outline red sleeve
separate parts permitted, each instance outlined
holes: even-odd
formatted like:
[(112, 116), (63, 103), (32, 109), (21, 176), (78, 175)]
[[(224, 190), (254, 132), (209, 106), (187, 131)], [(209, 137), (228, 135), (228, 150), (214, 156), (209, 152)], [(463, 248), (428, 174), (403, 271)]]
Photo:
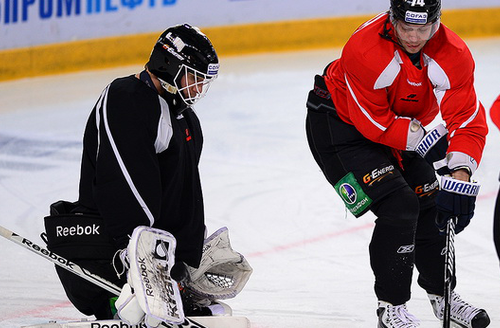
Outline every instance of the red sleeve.
[(478, 99), (474, 87), (474, 62), (468, 49), (464, 46), (459, 56), (455, 56), (453, 62), (447, 61), (446, 63), (449, 67), (445, 68), (450, 82), (448, 89), (441, 92), (442, 98), (440, 104), (440, 108), (442, 116), (446, 123), (450, 138), (448, 152), (459, 152), (467, 154), (476, 160), (479, 165), (481, 159), (486, 137), (488, 131), (485, 111), (483, 106)]
[(500, 95), (493, 104), (490, 110), (490, 115), (493, 122), (498, 128), (499, 130), (500, 128)]

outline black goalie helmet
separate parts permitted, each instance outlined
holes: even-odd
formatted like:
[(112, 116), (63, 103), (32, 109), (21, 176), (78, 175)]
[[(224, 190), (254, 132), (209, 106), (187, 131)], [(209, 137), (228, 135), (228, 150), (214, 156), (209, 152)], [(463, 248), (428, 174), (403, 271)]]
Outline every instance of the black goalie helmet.
[(390, 11), (392, 20), (398, 20), (409, 24), (424, 25), (429, 23), (433, 23), (439, 20), (441, 15), (441, 0), (391, 0), (391, 4)]
[(192, 105), (204, 96), (208, 90), (211, 83), (217, 77), (219, 69), (219, 61), (215, 50), (210, 41), (199, 29), (188, 24), (182, 24), (170, 27), (161, 34), (153, 49), (146, 67), (152, 73), (159, 79), (164, 89), (173, 94), (177, 93), (187, 105)]

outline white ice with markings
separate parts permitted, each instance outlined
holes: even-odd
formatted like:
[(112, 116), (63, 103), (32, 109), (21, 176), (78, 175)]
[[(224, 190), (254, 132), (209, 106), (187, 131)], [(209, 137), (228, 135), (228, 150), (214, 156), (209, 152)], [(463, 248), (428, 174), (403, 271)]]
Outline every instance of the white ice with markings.
[[(357, 220), (345, 211), (340, 199), (325, 179), (311, 156), (306, 140), (304, 126), (306, 98), (316, 73), (320, 73), (325, 65), (339, 55), (340, 49), (327, 50), (222, 58), (220, 75), (207, 96), (196, 107), (204, 128), (205, 144), (201, 165), (208, 228), (210, 233), (223, 226), (228, 226), (233, 247), (246, 256), (255, 270), (245, 290), (235, 299), (228, 302), (236, 315), (249, 317), (253, 328), (284, 328), (319, 327), (363, 328), (376, 326), (376, 298), (373, 292), (373, 279), (367, 252), (375, 217), (370, 213)], [(138, 72), (141, 66), (29, 79), (0, 83), (0, 225), (43, 245), (39, 235), (43, 230), (43, 217), (48, 214), (48, 205), (60, 199), (75, 200), (77, 196), (82, 135), (88, 114), (101, 91), (113, 78)], [(492, 124), (482, 164), (475, 177), (482, 185), (475, 216), (470, 226), (456, 237), (458, 290), (465, 300), (488, 310), (492, 320), (491, 327), (500, 327), (500, 269), (492, 238), (492, 219), (500, 168), (500, 133)], [(85, 317), (70, 305), (58, 280), (52, 264), (1, 237), (0, 242), (0, 327), (7, 328), (57, 321), (78, 320)], [(476, 59), (476, 89), (487, 110), (500, 92), (500, 38), (467, 41)], [(422, 327), (441, 327), (432, 312), (427, 295), (414, 283), (408, 309), (422, 321)]]

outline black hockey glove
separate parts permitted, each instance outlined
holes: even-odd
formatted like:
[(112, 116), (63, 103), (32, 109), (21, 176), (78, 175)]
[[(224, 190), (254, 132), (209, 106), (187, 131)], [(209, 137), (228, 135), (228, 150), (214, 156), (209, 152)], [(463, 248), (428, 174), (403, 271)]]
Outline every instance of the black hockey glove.
[(470, 222), (474, 214), (475, 204), (476, 198), (478, 194), (480, 186), (477, 182), (468, 182), (459, 180), (449, 177), (441, 177), (441, 187), (438, 193), (436, 200), (437, 209), (438, 213), (436, 219), (436, 223), (441, 233), (445, 233), (447, 223), (450, 218), (456, 217), (457, 219), (455, 229), (455, 233), (461, 232)]
[(175, 263), (171, 269), (170, 274), (171, 278), (178, 282), (182, 282), (189, 278), (189, 273), (187, 267), (185, 263), (181, 261), (180, 261), (175, 262)]
[(448, 149), (447, 132), (446, 128), (441, 124), (440, 124), (425, 134), (423, 138), (418, 144), (415, 150), (418, 154), (422, 157), (435, 169), (438, 174), (442, 176), (451, 173), (445, 161), (447, 149)]
[(308, 98), (306, 103), (306, 107), (311, 110), (324, 113), (333, 112), (336, 110), (332, 101), (330, 92), (329, 91), (324, 80), (323, 76), (317, 75), (316, 74), (315, 79), (314, 87), (309, 93)]

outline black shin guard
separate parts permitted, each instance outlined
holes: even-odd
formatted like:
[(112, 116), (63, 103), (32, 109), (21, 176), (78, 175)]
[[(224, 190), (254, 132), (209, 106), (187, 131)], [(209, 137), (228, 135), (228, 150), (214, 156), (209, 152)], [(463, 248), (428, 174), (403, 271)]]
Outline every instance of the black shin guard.
[(493, 231), (494, 241), (498, 257), (500, 260), (500, 189), (497, 195), (497, 196), (494, 214), (494, 224)]
[(396, 305), (402, 304), (410, 299), (410, 293), (415, 254), (415, 233), (419, 207), (416, 195), (407, 187), (391, 194), (380, 203), (372, 209), (378, 217), (370, 245), (370, 256), (371, 266), (375, 276), (375, 292), (379, 300), (383, 300)]
[(403, 304), (410, 299), (410, 290), (414, 260), (414, 232), (412, 228), (391, 226), (381, 223), (377, 223), (370, 246), (370, 252), (371, 266), (375, 275), (375, 292), (379, 300), (383, 300), (395, 305)]

